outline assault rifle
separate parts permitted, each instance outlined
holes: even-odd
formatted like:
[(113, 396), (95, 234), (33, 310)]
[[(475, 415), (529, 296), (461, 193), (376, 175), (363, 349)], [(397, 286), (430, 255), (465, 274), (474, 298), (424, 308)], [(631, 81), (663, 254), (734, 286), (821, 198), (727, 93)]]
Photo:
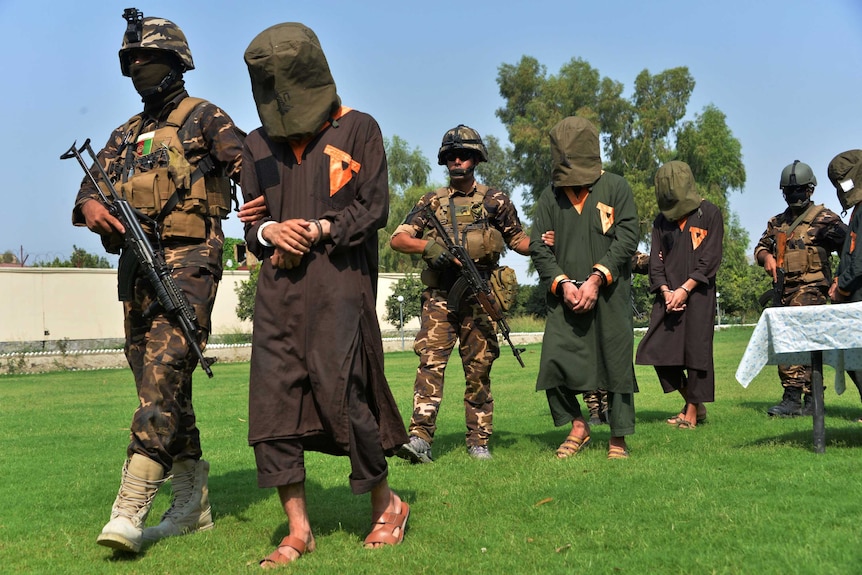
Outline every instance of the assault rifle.
[[(184, 294), (175, 281), (161, 251), (154, 251), (139, 220), (147, 217), (138, 212), (129, 202), (118, 194), (87, 139), (81, 147), (76, 149), (76, 142), (59, 159), (76, 158), (99, 194), (101, 200), (111, 215), (118, 219), (125, 229), (123, 236), (125, 249), (133, 252), (141, 269), (155, 291), (157, 299), (144, 313), (145, 317), (152, 316), (159, 306), (178, 323), (190, 347), (194, 352), (208, 377), (214, 377), (210, 365), (215, 362), (215, 358), (205, 358), (198, 341), (199, 329), (194, 311)], [(105, 195), (98, 181), (86, 164), (81, 155), (82, 151), (87, 151), (111, 195), (110, 199)]]
[(512, 349), (513, 354), (522, 368), (526, 367), (520, 355), (524, 350), (515, 347), (510, 337), (510, 330), (502, 311), (492, 294), (491, 288), (487, 281), (483, 279), (464, 246), (453, 241), (437, 217), (430, 204), (424, 208), (428, 218), (437, 232), (438, 237), (442, 240), (450, 253), (459, 263), (461, 277), (457, 280), (450, 293), (449, 301), (457, 305), (467, 289), (474, 295), (487, 315), (495, 322), (504, 338)]
[(787, 242), (787, 235), (783, 232), (778, 232), (775, 237), (776, 281), (774, 282), (773, 289), (774, 290), (772, 304), (773, 308), (782, 306), (782, 299), (785, 283), (785, 271), (784, 267)]

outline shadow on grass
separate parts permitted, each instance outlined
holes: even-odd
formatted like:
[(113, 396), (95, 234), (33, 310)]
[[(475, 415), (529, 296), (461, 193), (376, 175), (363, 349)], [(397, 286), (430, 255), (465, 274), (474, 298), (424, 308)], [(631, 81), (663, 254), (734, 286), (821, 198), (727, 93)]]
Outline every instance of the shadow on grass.
[(267, 499), (273, 494), (274, 490), (258, 488), (256, 468), (250, 467), (245, 469), (237, 470), (209, 477), (208, 484), (213, 513), (213, 520), (217, 523), (220, 518), (230, 516), (235, 517), (240, 523), (253, 520), (245, 514), (248, 508), (260, 501)]
[[(800, 430), (763, 438), (750, 442), (742, 444), (741, 447), (761, 446), (777, 444), (793, 445), (806, 450), (813, 450), (813, 429), (811, 430)], [(825, 433), (825, 448), (847, 448), (862, 447), (862, 426), (858, 429), (848, 428), (830, 428), (827, 422)]]

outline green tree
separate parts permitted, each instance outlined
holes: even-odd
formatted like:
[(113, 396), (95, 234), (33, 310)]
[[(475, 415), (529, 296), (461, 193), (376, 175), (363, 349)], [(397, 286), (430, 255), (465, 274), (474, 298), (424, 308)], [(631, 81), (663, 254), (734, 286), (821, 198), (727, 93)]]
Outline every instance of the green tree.
[(253, 320), (254, 312), (254, 305), (260, 266), (253, 266), (250, 271), (248, 280), (239, 282), (234, 289), (238, 297), (238, 301), (236, 309), (236, 313), (239, 319), (245, 321), (249, 321)]
[[(387, 298), (385, 303), (386, 311), (386, 320), (396, 328), (401, 328), (402, 313), (403, 311), (403, 321), (405, 324), (415, 317), (419, 317), (421, 313), (421, 294), (424, 289), (424, 286), (418, 276), (408, 272), (406, 276), (398, 280), (393, 288), (393, 293)], [(403, 301), (398, 301), (398, 296), (403, 297)]]
[[(658, 211), (655, 199), (653, 178), (657, 167), (670, 160), (678, 159), (690, 164), (700, 192), (721, 209), (725, 220), (724, 258), (716, 281), (726, 312), (740, 316), (757, 312), (756, 298), (762, 291), (762, 278), (752, 269), (747, 256), (748, 237), (730, 208), (729, 194), (743, 188), (746, 178), (740, 144), (727, 125), (725, 115), (713, 105), (707, 105), (693, 120), (683, 121), (695, 82), (686, 67), (676, 67), (655, 74), (643, 69), (635, 79), (631, 96), (623, 97), (621, 83), (605, 77), (583, 60), (575, 58), (562, 66), (558, 74), (549, 76), (545, 67), (533, 58), (525, 56), (516, 64), (502, 64), (498, 70), (498, 85), (505, 104), (495, 112), (507, 129), (513, 148), (511, 173), (515, 183), (525, 186), (524, 201), (525, 211), (530, 215), (535, 200), (551, 181), (548, 131), (562, 118), (573, 114), (586, 117), (597, 125), (602, 136), (606, 169), (624, 176), (631, 185), (640, 217), (640, 239), (648, 245), (652, 223)], [(642, 312), (649, 308), (648, 280), (635, 278), (635, 307)]]
[(11, 251), (8, 250), (0, 254), (0, 263), (5, 264), (18, 264), (19, 262), (18, 257)]
[(395, 252), (389, 246), (389, 238), (397, 226), (401, 224), (420, 197), (434, 188), (427, 183), (431, 168), (428, 160), (417, 147), (410, 151), (407, 142), (395, 134), (392, 139), (384, 138), (384, 147), (386, 151), (389, 172), (390, 204), (389, 216), (385, 229), (378, 232), (380, 267), (381, 271), (398, 273), (416, 270), (420, 259)]
[(506, 127), (513, 146), (514, 167), (513, 176), (516, 182), (525, 186), (524, 205), (526, 214), (531, 216), (534, 202), (551, 181), (551, 162), (548, 133), (555, 124), (565, 117), (575, 115), (586, 117), (596, 124), (602, 134), (607, 169), (625, 176), (632, 187), (641, 217), (641, 238), (646, 239), (650, 230), (653, 212), (645, 209), (653, 197), (651, 180), (658, 166), (674, 157), (671, 138), (685, 114), (694, 81), (685, 67), (674, 68), (653, 75), (645, 69), (635, 78), (634, 92), (628, 100), (622, 96), (623, 86), (618, 82), (602, 76), (584, 60), (575, 58), (563, 65), (557, 75), (548, 76), (545, 68), (533, 58), (524, 56), (517, 65), (504, 64), (499, 67), (497, 79), (501, 95), (507, 103), (495, 112)]
[[(235, 246), (244, 244), (245, 243), (244, 239), (225, 237), (222, 259), (222, 263), (225, 269), (236, 270), (240, 265), (242, 263), (237, 261), (235, 253)], [(231, 265), (227, 265), (229, 261)]]
[(51, 262), (45, 262), (37, 261), (35, 266), (39, 267), (58, 268), (87, 268), (110, 269), (112, 266), (110, 262), (106, 257), (88, 253), (86, 250), (73, 245), (73, 250), (69, 259), (62, 260), (56, 256)]
[(493, 135), (489, 135), (482, 138), (487, 150), (489, 162), (482, 162), (477, 165), (475, 170), (477, 179), (489, 187), (511, 194), (513, 190), (518, 184), (514, 176), (515, 164), (512, 149), (503, 147), (497, 137)]

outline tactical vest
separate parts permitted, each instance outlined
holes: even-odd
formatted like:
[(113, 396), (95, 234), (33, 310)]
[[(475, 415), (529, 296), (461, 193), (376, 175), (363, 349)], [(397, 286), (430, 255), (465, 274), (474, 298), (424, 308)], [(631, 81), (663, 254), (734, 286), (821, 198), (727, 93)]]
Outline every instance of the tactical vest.
[[(162, 239), (188, 239), (201, 240), (207, 237), (206, 218), (214, 216), (224, 219), (229, 215), (232, 192), (230, 180), (214, 164), (209, 154), (193, 166), (186, 159), (182, 141), (177, 133), (197, 106), (206, 101), (201, 99), (186, 97), (168, 117), (165, 125), (153, 131), (140, 133), (142, 117), (136, 115), (124, 126), (124, 132), (136, 137), (136, 141), (122, 149), (111, 173), (122, 175), (119, 193), (143, 214), (157, 223)], [(153, 232), (152, 226), (144, 225), (148, 232)]]
[[(440, 188), (435, 192), (439, 201), (439, 206), (436, 211), (436, 216), (456, 244), (464, 245), (470, 258), (476, 263), (478, 269), (488, 271), (497, 267), (500, 256), (506, 245), (501, 232), (490, 225), (484, 199), (489, 187), (477, 183), (475, 193), (468, 196), (458, 195), (450, 195), (448, 188)], [(436, 231), (431, 229), (429, 235), (436, 238)]]
[(785, 233), (786, 241), (786, 249), (784, 257), (784, 268), (786, 276), (786, 281), (796, 283), (810, 283), (826, 281), (830, 281), (829, 254), (825, 249), (811, 244), (811, 238), (809, 234), (814, 220), (825, 207), (822, 205), (813, 205), (806, 210), (799, 222), (787, 223), (775, 229), (776, 235)]

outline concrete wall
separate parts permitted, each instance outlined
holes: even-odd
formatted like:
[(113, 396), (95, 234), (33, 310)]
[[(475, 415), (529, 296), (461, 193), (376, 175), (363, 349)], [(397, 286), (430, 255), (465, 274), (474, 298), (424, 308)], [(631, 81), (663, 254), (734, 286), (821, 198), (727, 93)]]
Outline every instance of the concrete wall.
[[(117, 300), (117, 271), (113, 269), (42, 268), (21, 268), (1, 267), (0, 272), (0, 342), (22, 342), (76, 340), (105, 340), (123, 338), (122, 306)], [(251, 323), (240, 321), (235, 312), (238, 300), (234, 287), (248, 278), (248, 271), (226, 271), (220, 284), (212, 319), (214, 335), (251, 332)], [(381, 274), (379, 281), (377, 309), (382, 331), (390, 331), (394, 328), (385, 319), (385, 301), (402, 274)], [(418, 322), (415, 318), (405, 325), (405, 331), (418, 329)]]

